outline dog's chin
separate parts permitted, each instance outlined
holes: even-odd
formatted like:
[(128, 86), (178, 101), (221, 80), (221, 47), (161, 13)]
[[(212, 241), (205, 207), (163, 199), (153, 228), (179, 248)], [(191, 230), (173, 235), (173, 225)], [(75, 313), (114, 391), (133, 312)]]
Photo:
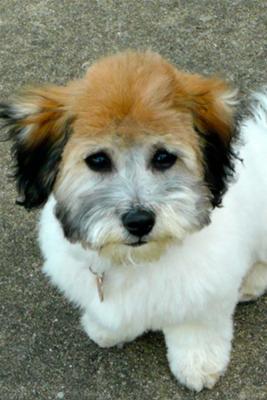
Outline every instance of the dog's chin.
[(101, 256), (109, 259), (113, 264), (120, 265), (134, 265), (144, 263), (148, 263), (157, 261), (171, 244), (174, 242), (174, 238), (166, 238), (159, 241), (139, 242), (134, 243), (130, 244), (120, 243), (109, 243), (101, 247), (99, 252)]

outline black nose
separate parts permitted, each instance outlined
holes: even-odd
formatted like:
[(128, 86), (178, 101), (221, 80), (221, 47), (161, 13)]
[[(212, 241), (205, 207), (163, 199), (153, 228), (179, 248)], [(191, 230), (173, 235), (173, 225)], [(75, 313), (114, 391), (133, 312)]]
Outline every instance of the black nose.
[(141, 237), (149, 233), (152, 229), (155, 223), (155, 217), (153, 212), (151, 211), (146, 210), (142, 209), (133, 209), (126, 213), (122, 216), (122, 222), (124, 226), (128, 231), (130, 233), (135, 236), (140, 237)]

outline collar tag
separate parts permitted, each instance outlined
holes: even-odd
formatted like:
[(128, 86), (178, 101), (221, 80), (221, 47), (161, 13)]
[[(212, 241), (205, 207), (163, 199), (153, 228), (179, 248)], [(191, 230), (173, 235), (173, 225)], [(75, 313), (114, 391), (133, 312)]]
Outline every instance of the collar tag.
[(104, 300), (104, 273), (99, 274), (92, 270), (91, 266), (89, 266), (89, 269), (92, 274), (95, 275), (96, 279), (96, 283), (98, 295), (100, 302), (103, 302)]
[(102, 273), (101, 275), (97, 275), (96, 278), (96, 282), (98, 294), (100, 302), (103, 302), (104, 300), (104, 286), (103, 288), (104, 280), (104, 276)]

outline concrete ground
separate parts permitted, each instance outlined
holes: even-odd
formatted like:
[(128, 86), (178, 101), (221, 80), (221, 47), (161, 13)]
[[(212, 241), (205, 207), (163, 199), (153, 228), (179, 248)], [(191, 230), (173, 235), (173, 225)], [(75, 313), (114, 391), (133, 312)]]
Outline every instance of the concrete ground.
[[(1, 318), (1, 329), (0, 396), (2, 400), (54, 400), (58, 399), (75, 400), (129, 400), (133, 399), (156, 400), (192, 400), (258, 400), (267, 398), (266, 377), (266, 341), (266, 296), (255, 303), (238, 306), (235, 317), (235, 335), (231, 364), (225, 375), (213, 390), (195, 394), (179, 386), (171, 375), (166, 360), (164, 342), (161, 334), (148, 334), (122, 349), (103, 350), (99, 348), (86, 337), (79, 325), (79, 315), (46, 280), (41, 273), (41, 258), (36, 242), (36, 227), (37, 213), (28, 213), (14, 204), (16, 196), (13, 183), (8, 179), (9, 161), (9, 143), (0, 143), (1, 174), (0, 179), (0, 207)], [(249, 91), (267, 82), (266, 69), (267, 8), (264, 0), (134, 0), (87, 0), (82, 1), (60, 0), (0, 0), (0, 96), (4, 100), (26, 83), (39, 82), (49, 82), (63, 83), (82, 74), (90, 63), (101, 55), (127, 48), (153, 48), (184, 69), (206, 73), (219, 73), (229, 79), (239, 88), (244, 99)]]

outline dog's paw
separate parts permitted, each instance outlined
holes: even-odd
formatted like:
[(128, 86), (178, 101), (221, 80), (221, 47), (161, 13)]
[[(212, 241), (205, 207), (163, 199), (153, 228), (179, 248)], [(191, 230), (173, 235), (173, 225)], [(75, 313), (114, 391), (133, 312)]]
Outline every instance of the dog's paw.
[(164, 332), (167, 348), (167, 355), (169, 362), (171, 371), (180, 383), (190, 389), (198, 392), (205, 388), (211, 389), (225, 371), (230, 358), (232, 334), (232, 319), (228, 316), (221, 314), (221, 320), (215, 319), (216, 323), (206, 323), (205, 320), (188, 323), (166, 328)]
[(205, 388), (211, 389), (216, 383), (219, 379), (223, 372), (224, 371), (211, 372), (213, 371), (206, 371), (204, 365), (186, 366), (181, 366), (181, 362), (174, 362), (169, 364), (172, 372), (181, 384), (185, 386), (189, 389), (198, 392)]
[(90, 338), (92, 340), (98, 345), (103, 348), (108, 348), (117, 345), (119, 346), (123, 344), (120, 337), (113, 332), (103, 328), (92, 319), (87, 315), (89, 314), (84, 314), (82, 318), (81, 319), (81, 323), (85, 331)]
[(211, 389), (216, 383), (225, 370), (229, 360), (228, 351), (223, 351), (225, 349), (210, 345), (212, 346), (208, 349), (201, 348), (195, 349), (188, 349), (176, 350), (172, 352), (169, 351), (168, 356), (171, 371), (180, 383), (192, 390), (199, 392), (205, 388)]

